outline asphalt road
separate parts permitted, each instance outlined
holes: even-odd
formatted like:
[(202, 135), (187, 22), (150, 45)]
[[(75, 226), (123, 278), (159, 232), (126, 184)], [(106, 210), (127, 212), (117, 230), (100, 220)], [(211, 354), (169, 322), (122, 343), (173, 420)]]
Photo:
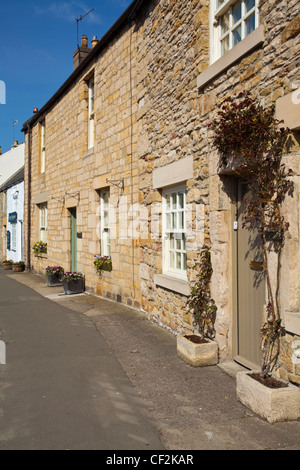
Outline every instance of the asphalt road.
[(89, 318), (79, 315), (56, 303), (43, 297), (29, 288), (0, 273), (0, 339), (6, 343), (6, 365), (0, 365), (0, 450), (36, 450), (163, 449), (159, 434), (150, 419), (148, 411), (141, 401), (110, 347)]
[(7, 353), (6, 365), (0, 365), (0, 450), (43, 450), (51, 449), (127, 451), (154, 451), (251, 450), (300, 450), (300, 420), (270, 424), (240, 403), (236, 396), (236, 381), (230, 363), (207, 367), (192, 367), (177, 357), (175, 336), (164, 328), (148, 320), (145, 314), (87, 293), (72, 296), (63, 294), (62, 287), (48, 288), (44, 277), (29, 272), (10, 274), (0, 267), (0, 339), (6, 343)]

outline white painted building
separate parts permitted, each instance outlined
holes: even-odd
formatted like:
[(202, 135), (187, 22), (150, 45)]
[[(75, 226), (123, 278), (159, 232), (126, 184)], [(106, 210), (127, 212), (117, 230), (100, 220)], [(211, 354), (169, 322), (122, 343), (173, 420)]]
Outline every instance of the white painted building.
[(25, 144), (19, 144), (15, 141), (11, 149), (0, 156), (0, 198), (2, 198), (2, 213), (1, 232), (2, 258), (15, 261), (19, 261), (23, 260), (24, 239), (23, 234), (24, 200), (24, 166)]

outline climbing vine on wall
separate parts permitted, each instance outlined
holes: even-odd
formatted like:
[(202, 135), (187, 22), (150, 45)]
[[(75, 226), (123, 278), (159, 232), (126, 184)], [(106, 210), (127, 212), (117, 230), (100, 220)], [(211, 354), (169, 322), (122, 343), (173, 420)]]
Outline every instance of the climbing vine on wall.
[[(221, 153), (221, 166), (226, 166), (230, 160), (238, 159), (244, 177), (246, 173), (250, 190), (242, 201), (245, 208), (243, 215), (243, 226), (249, 230), (255, 230), (259, 232), (264, 263), (264, 270), (267, 284), (268, 300), (266, 308), (266, 318), (261, 329), (263, 356), (262, 373), (264, 377), (270, 375), (276, 366), (279, 354), (280, 337), (285, 334), (281, 319), (279, 297), (280, 272), (282, 252), (286, 233), (290, 225), (285, 219), (282, 212), (282, 204), (288, 194), (292, 197), (294, 186), (291, 177), (293, 172), (287, 169), (282, 160), (289, 129), (280, 127), (281, 122), (274, 118), (274, 107), (265, 108), (249, 93), (241, 93), (236, 98), (232, 97), (226, 99), (218, 113), (217, 119), (213, 120), (209, 126), (214, 132), (213, 142), (215, 146)], [(272, 282), (269, 267), (269, 257), (272, 250), (276, 253), (277, 262), (276, 273)]]
[(194, 319), (194, 326), (197, 326), (201, 338), (206, 338), (213, 339), (215, 336), (215, 331), (214, 327), (216, 316), (217, 308), (214, 301), (211, 297), (211, 290), (210, 288), (212, 272), (211, 255), (208, 247), (204, 246), (200, 254), (200, 262), (199, 271), (196, 282), (192, 289), (191, 295), (188, 300), (187, 307), (192, 314)]

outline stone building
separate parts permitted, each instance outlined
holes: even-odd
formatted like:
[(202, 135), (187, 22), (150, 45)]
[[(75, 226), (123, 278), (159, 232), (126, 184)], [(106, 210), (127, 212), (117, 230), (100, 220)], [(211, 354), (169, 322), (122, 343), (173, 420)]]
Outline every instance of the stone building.
[[(137, 142), (135, 115), (137, 107), (135, 80), (135, 54), (137, 37), (131, 15), (135, 14), (136, 2), (134, 2), (100, 41), (93, 37), (92, 47), (88, 47), (88, 39), (83, 35), (81, 45), (74, 53), (74, 70), (67, 80), (52, 98), (25, 123), (23, 128), (26, 137), (25, 194), (26, 265), (43, 274), (48, 265), (61, 265), (65, 271), (78, 271), (84, 273), (86, 288), (111, 299), (135, 307), (140, 307), (139, 264), (138, 249), (133, 242), (131, 218), (138, 199), (136, 148)], [(112, 256), (112, 272), (97, 273), (93, 264), (95, 255)], [(32, 245), (41, 241), (47, 245), (47, 253), (33, 254)]]
[[(218, 309), (215, 327), (221, 361), (230, 358), (250, 368), (259, 368), (261, 359), (260, 332), (266, 298), (265, 287), (262, 282), (260, 294), (249, 275), (249, 244), (237, 213), (243, 181), (233, 175), (222, 175), (219, 171), (219, 156), (212, 144), (211, 132), (208, 125), (215, 117), (224, 99), (237, 95), (242, 91), (249, 91), (265, 106), (276, 105), (277, 119), (283, 119), (291, 131), (292, 146), (285, 160), (294, 173), (295, 193), (285, 204), (284, 210), (290, 225), (282, 259), (280, 301), (283, 321), (288, 333), (282, 341), (281, 376), (300, 383), (299, 365), (295, 353), (299, 345), (300, 324), (299, 253), (299, 140), (300, 117), (299, 96), (300, 61), (299, 1), (220, 0), (170, 1), (152, 2), (153, 7), (144, 19), (141, 28), (137, 60), (143, 73), (137, 84), (139, 111), (137, 115), (140, 201), (149, 209), (149, 224), (155, 214), (162, 224), (155, 236), (140, 240), (141, 254), (141, 282), (142, 306), (153, 318), (175, 331), (186, 332), (193, 330), (193, 321), (186, 309), (187, 297), (196, 274), (195, 266), (201, 246), (206, 243), (210, 246), (213, 271), (211, 293)], [(187, 225), (178, 223), (183, 199)], [(177, 217), (177, 224), (170, 225), (170, 217)], [(162, 207), (153, 210), (158, 201)]]
[[(291, 130), (292, 146), (285, 159), (294, 172), (295, 195), (286, 202), (284, 210), (291, 219), (288, 237), (284, 249), (280, 302), (287, 334), (283, 341), (280, 374), (299, 384), (300, 379), (299, 365), (293, 355), (299, 344), (300, 331), (299, 246), (299, 137), (300, 119), (298, 90), (300, 77), (299, 23), (298, 0), (265, 1), (261, 0), (139, 0), (134, 1), (110, 31), (90, 50), (84, 41), (82, 46), (87, 54), (65, 83), (43, 108), (24, 124), (26, 139), (26, 186), (27, 265), (42, 272), (48, 264), (62, 264), (65, 269), (76, 268), (85, 273), (87, 287), (100, 295), (140, 308), (150, 317), (175, 333), (194, 331), (193, 319), (186, 308), (187, 300), (196, 277), (200, 251), (205, 243), (210, 246), (213, 269), (211, 293), (217, 305), (216, 334), (221, 360), (232, 359), (248, 367), (258, 367), (260, 360), (259, 333), (265, 296), (255, 308), (259, 317), (254, 321), (249, 299), (259, 299), (258, 293), (247, 277), (244, 286), (239, 275), (248, 247), (236, 212), (243, 183), (233, 174), (219, 174), (219, 154), (213, 146), (208, 125), (215, 116), (225, 98), (248, 89), (265, 106), (276, 105), (277, 118), (284, 120)], [(111, 254), (113, 270), (98, 277), (93, 267), (94, 254)], [(43, 237), (48, 245), (48, 253), (38, 258), (32, 256), (31, 245)], [(110, 221), (106, 224), (108, 201), (110, 208)]]

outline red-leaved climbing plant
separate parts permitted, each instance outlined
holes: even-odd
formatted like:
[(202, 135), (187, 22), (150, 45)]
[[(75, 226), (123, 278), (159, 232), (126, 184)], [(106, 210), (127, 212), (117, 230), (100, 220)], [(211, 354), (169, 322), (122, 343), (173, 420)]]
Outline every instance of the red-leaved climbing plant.
[[(281, 122), (274, 118), (274, 106), (265, 109), (248, 91), (225, 100), (216, 118), (208, 125), (214, 132), (213, 142), (215, 146), (221, 153), (221, 166), (225, 167), (229, 162), (236, 159), (239, 163), (236, 173), (246, 174), (250, 190), (242, 201), (245, 208), (243, 215), (243, 227), (252, 230), (258, 230), (260, 237), (267, 285), (268, 299), (266, 310), (266, 317), (261, 330), (263, 357), (261, 373), (263, 377), (269, 377), (277, 364), (279, 353), (280, 337), (286, 333), (281, 323), (279, 296), (279, 291), (281, 260), (285, 237), (290, 224), (285, 219), (282, 212), (282, 204), (287, 195), (292, 196), (294, 187), (291, 170), (287, 169), (282, 160), (283, 154), (286, 150), (286, 145), (289, 129), (280, 126)], [(277, 263), (275, 281), (271, 282), (268, 260), (271, 248), (277, 253)]]

